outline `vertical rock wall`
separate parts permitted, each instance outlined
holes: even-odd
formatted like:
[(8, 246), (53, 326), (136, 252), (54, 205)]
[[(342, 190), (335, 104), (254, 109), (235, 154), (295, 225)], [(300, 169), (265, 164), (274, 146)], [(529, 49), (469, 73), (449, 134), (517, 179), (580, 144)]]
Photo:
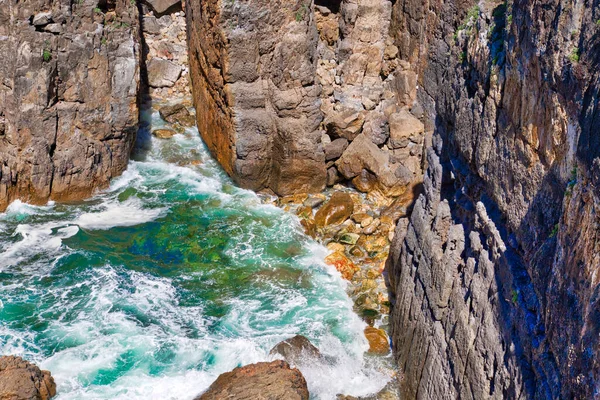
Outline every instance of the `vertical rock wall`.
[(598, 395), (598, 290), (599, 206), (600, 128), (598, 101), (600, 49), (600, 2), (550, 0), (540, 1), (428, 1), (400, 0), (394, 6), (392, 27), (401, 56), (418, 71), (418, 100), (425, 113), (426, 124), (435, 130), (425, 193), (417, 201), (411, 217), (400, 222), (388, 265), (388, 278), (393, 296), (392, 333), (396, 353), (404, 378), (401, 386), (407, 398), (455, 397), (496, 398), (590, 398)]
[(309, 1), (205, 1), (193, 0), (186, 3), (186, 9), (191, 77), (199, 129), (210, 150), (225, 169), (242, 186), (257, 190), (267, 187), (282, 195), (294, 192), (312, 192), (321, 190), (325, 184), (324, 154), (320, 142), (319, 125), (323, 117), (319, 107), (320, 86), (315, 82), (315, 49), (318, 36)]
[(137, 128), (138, 116), (137, 100), (139, 79), (138, 11), (135, 4), (127, 0), (63, 0), (59, 1), (37, 0), (24, 3), (14, 0), (3, 0), (0, 9), (0, 52), (4, 61), (0, 64), (0, 211), (17, 198), (33, 203), (45, 203), (49, 198), (59, 200), (74, 200), (90, 195), (94, 189), (108, 185), (109, 180), (123, 171), (126, 167)]

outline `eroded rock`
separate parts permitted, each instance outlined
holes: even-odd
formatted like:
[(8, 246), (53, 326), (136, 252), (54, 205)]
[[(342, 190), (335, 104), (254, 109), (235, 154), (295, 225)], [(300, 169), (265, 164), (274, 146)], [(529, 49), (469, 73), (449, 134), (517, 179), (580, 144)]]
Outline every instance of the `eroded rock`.
[(9, 356), (0, 357), (0, 399), (7, 400), (47, 400), (56, 395), (56, 385), (49, 371), (43, 371), (33, 364), (26, 361), (19, 357)]
[(269, 363), (265, 362), (248, 365), (220, 375), (216, 381), (212, 384), (206, 392), (196, 398), (196, 400), (249, 400), (253, 399), (294, 400), (309, 400), (309, 394), (306, 381), (298, 369), (292, 369), (286, 361), (277, 360)]

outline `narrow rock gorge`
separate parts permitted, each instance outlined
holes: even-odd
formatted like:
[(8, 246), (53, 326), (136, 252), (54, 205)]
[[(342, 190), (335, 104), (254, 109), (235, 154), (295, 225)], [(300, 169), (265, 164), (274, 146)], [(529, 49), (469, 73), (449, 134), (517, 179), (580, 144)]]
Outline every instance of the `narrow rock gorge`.
[[(277, 388), (280, 397), (308, 398), (308, 388), (346, 399), (333, 381), (323, 385), (311, 370), (305, 380), (293, 359), (256, 364), (262, 351), (287, 338), (273, 334), (281, 327), (268, 325), (267, 318), (245, 324), (250, 340), (227, 317), (250, 318), (279, 313), (279, 284), (311, 303), (302, 305), (319, 317), (319, 336), (334, 332), (348, 339), (356, 333), (370, 348), (357, 353), (394, 358), (401, 399), (594, 398), (600, 395), (600, 0), (0, 0), (0, 213), (17, 199), (31, 204), (80, 201), (105, 188), (129, 167), (123, 185), (94, 199), (107, 207), (75, 202), (76, 208), (60, 212), (70, 219), (62, 224), (46, 224), (31, 234), (30, 216), (5, 217), (0, 214), (0, 262), (27, 271), (48, 265), (88, 265), (63, 245), (54, 254), (43, 246), (64, 240), (91, 257), (92, 272), (85, 270), (79, 281), (120, 282), (105, 291), (140, 295), (135, 285), (168, 289), (158, 295), (176, 317), (169, 324), (177, 327), (163, 337), (162, 327), (153, 327), (170, 346), (157, 350), (159, 372), (171, 351), (170, 336), (191, 332), (179, 342), (202, 340), (206, 327), (189, 320), (174, 293), (193, 305), (195, 313), (207, 312), (208, 325), (225, 321), (224, 335), (214, 339), (230, 352), (194, 354), (185, 372), (233, 357), (230, 367), (255, 363), (223, 374), (212, 371), (202, 378), (206, 393), (199, 398), (241, 396), (271, 385), (278, 375), (294, 384)], [(314, 248), (294, 231), (300, 222), (307, 234), (327, 245), (328, 255), (317, 253), (349, 282), (345, 292), (302, 263)], [(19, 358), (9, 358), (4, 373), (30, 375), (44, 399), (54, 394), (54, 380)], [(260, 208), (232, 184), (218, 166), (238, 185), (299, 217)], [(285, 333), (315, 333), (304, 325), (307, 319), (302, 309), (287, 321)], [(144, 329), (158, 319), (152, 312), (155, 294), (139, 313)], [(126, 246), (110, 235), (110, 228), (125, 227)], [(27, 283), (46, 294), (48, 275)], [(358, 392), (366, 385), (349, 374), (345, 382)], [(115, 299), (115, 309), (129, 311), (138, 305)], [(134, 271), (113, 269), (133, 256)], [(5, 273), (7, 281), (14, 279), (14, 289), (21, 287), (20, 273)], [(218, 282), (228, 290), (196, 293)], [(319, 314), (344, 304), (336, 318)], [(334, 333), (318, 349), (326, 354), (333, 342)], [(255, 288), (269, 292), (269, 302), (261, 294), (243, 292)], [(116, 256), (104, 265), (101, 250)], [(332, 357), (319, 354), (314, 358), (325, 365)], [(227, 265), (225, 276), (208, 268)], [(268, 302), (268, 310), (254, 308), (255, 302)], [(194, 341), (194, 350), (215, 345)], [(168, 236), (162, 231), (162, 222), (172, 223)], [(211, 279), (189, 284), (206, 272)], [(348, 348), (331, 346), (338, 357)], [(124, 220), (114, 227), (101, 219)]]

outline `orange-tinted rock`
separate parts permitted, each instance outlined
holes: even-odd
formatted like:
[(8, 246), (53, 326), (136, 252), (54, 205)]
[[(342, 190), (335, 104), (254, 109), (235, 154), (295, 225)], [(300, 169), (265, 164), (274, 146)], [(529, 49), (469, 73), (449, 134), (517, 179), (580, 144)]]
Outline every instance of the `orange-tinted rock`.
[(383, 330), (368, 326), (370, 327), (365, 328), (364, 334), (369, 343), (369, 353), (381, 355), (387, 355), (390, 351), (390, 347), (387, 335)]
[(354, 206), (351, 196), (343, 192), (337, 192), (332, 195), (329, 201), (322, 206), (317, 212), (315, 216), (315, 221), (318, 227), (322, 227), (334, 224), (338, 224), (349, 218), (353, 212)]
[(268, 363), (264, 362), (248, 365), (220, 375), (207, 391), (194, 400), (249, 400), (254, 399), (309, 400), (309, 395), (306, 380), (298, 369), (291, 369), (288, 363), (284, 361), (279, 360)]
[(49, 371), (43, 371), (33, 364), (26, 361), (19, 357), (9, 356), (0, 357), (0, 399), (5, 400), (47, 400), (53, 397), (56, 393), (56, 386), (52, 377)]
[(337, 271), (339, 271), (344, 279), (349, 280), (353, 278), (354, 274), (361, 269), (353, 263), (345, 254), (339, 251), (336, 251), (330, 255), (325, 258), (326, 263), (335, 267)]

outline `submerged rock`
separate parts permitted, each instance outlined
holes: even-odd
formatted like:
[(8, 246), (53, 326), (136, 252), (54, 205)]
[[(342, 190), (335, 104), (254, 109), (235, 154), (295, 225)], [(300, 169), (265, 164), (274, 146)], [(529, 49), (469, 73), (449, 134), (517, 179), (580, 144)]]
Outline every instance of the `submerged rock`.
[(322, 227), (335, 224), (339, 224), (349, 218), (352, 214), (354, 210), (354, 204), (350, 195), (343, 192), (337, 192), (332, 195), (329, 201), (322, 206), (317, 212), (315, 216), (315, 221), (318, 227)]
[(56, 385), (49, 371), (43, 371), (33, 364), (26, 361), (19, 357), (11, 356), (4, 356), (0, 358), (0, 399), (5, 400), (46, 400), (52, 398), (56, 393)]
[(277, 360), (269, 363), (265, 362), (248, 365), (220, 375), (207, 391), (194, 400), (252, 400), (256, 399), (273, 400), (308, 400), (309, 396), (306, 380), (298, 369), (292, 369), (286, 361)]
[(320, 359), (322, 356), (318, 348), (313, 345), (307, 338), (301, 335), (297, 335), (292, 338), (285, 340), (277, 344), (270, 352), (270, 354), (274, 355), (278, 354), (284, 357), (285, 361), (293, 365), (297, 365), (307, 361)]
[(170, 129), (157, 129), (152, 131), (152, 135), (160, 139), (168, 139), (172, 137), (178, 133)]

